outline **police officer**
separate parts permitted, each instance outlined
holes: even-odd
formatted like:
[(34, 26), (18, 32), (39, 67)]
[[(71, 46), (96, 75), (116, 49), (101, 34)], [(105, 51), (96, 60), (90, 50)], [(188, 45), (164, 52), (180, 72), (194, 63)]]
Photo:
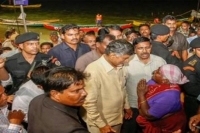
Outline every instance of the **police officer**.
[(184, 63), (183, 71), (185, 75), (189, 80), (190, 81), (183, 86), (185, 94), (185, 111), (188, 119), (192, 116), (196, 115), (199, 105), (197, 98), (200, 93), (200, 38), (197, 38), (190, 42), (190, 47), (192, 47), (194, 54), (194, 55), (187, 59)]
[(55, 64), (60, 65), (58, 61), (55, 61), (55, 59), (52, 59), (51, 56), (45, 54), (39, 53), (39, 34), (32, 32), (27, 32), (16, 37), (16, 43), (19, 44), (19, 48), (21, 49), (21, 52), (14, 55), (6, 59), (0, 58), (0, 79), (4, 84), (4, 86), (10, 83), (11, 82), (13, 82), (13, 86), (11, 90), (7, 90), (8, 92), (8, 94), (13, 94), (27, 77), (31, 68), (35, 68), (33, 67), (36, 66), (42, 63), (45, 65), (49, 65), (49, 67), (52, 67), (54, 63)]
[(183, 62), (175, 56), (172, 56), (172, 54), (168, 49), (167, 44), (164, 43), (167, 41), (167, 40), (169, 36), (170, 30), (167, 26), (160, 24), (156, 24), (151, 27), (151, 37), (153, 41), (151, 42), (152, 44), (152, 48), (151, 53), (158, 56), (162, 57), (167, 63), (168, 64), (172, 64), (178, 66), (181, 70), (182, 68)]

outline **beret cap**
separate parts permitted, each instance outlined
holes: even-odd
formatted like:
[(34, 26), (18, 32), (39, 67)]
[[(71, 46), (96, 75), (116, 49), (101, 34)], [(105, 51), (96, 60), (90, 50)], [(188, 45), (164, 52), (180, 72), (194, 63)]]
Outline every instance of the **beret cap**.
[(190, 47), (195, 48), (200, 48), (200, 37), (198, 37), (196, 38), (190, 42)]
[(151, 27), (151, 32), (157, 35), (165, 35), (169, 34), (170, 31), (169, 27), (168, 27), (165, 25), (160, 24), (156, 24)]
[(28, 33), (24, 33), (20, 35), (18, 35), (15, 39), (15, 44), (19, 44), (23, 43), (27, 41), (35, 40), (39, 40), (40, 38), (38, 33), (32, 32), (26, 32)]

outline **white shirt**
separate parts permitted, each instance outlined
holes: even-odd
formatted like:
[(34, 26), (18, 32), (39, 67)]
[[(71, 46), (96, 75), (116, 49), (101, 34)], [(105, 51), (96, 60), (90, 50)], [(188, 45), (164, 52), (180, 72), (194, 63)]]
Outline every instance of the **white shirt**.
[(4, 81), (2, 80), (1, 79), (2, 85), (3, 87), (7, 87), (5, 86), (10, 85), (13, 83), (11, 75), (9, 73), (9, 79)]
[(128, 72), (127, 83), (126, 81), (126, 86), (128, 97), (129, 103), (132, 108), (138, 108), (138, 101), (137, 90), (137, 86), (138, 82), (142, 79), (146, 79), (146, 81), (150, 80), (152, 76), (152, 72), (157, 69), (161, 66), (167, 63), (166, 62), (166, 61), (160, 57), (155, 55), (150, 54), (150, 61), (146, 64), (140, 61), (137, 55), (134, 55), (133, 59), (129, 61), (129, 65), (127, 66), (126, 67)]
[(30, 80), (28, 81), (20, 87), (18, 91), (15, 94), (14, 100), (12, 104), (12, 110), (22, 110), (26, 115), (24, 120), (27, 122), (28, 120), (27, 116), (28, 110), (29, 105), (32, 99), (39, 95), (43, 94), (44, 92), (45, 91), (37, 87), (38, 86), (34, 84), (32, 80)]

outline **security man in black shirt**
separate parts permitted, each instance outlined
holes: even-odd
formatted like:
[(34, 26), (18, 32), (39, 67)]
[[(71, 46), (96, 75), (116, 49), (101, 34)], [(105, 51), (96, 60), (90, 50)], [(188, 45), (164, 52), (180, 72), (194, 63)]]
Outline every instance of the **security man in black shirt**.
[(181, 70), (182, 68), (183, 62), (175, 56), (172, 56), (172, 54), (168, 49), (167, 44), (165, 44), (169, 36), (170, 31), (169, 27), (166, 26), (161, 24), (156, 24), (151, 27), (151, 37), (153, 41), (151, 41), (152, 46), (151, 53), (158, 56), (162, 57), (167, 63), (168, 64), (172, 64), (178, 66)]
[(59, 61), (58, 61), (50, 56), (45, 54), (39, 53), (39, 34), (32, 32), (27, 32), (16, 37), (15, 43), (19, 45), (19, 47), (21, 50), (21, 52), (14, 55), (6, 59), (0, 58), (0, 81), (1, 79), (3, 83), (6, 82), (5, 85), (9, 83), (11, 80), (13, 83), (13, 85), (11, 89), (6, 91), (8, 94), (12, 94), (16, 91), (17, 91), (19, 86), (23, 83), (23, 81), (27, 79), (27, 77), (30, 73), (31, 70), (36, 66), (42, 63), (50, 67), (55, 66), (55, 64), (60, 65)]
[(184, 62), (183, 71), (184, 74), (189, 80), (190, 81), (183, 86), (185, 94), (185, 101), (184, 99), (185, 105), (184, 103), (185, 107), (184, 106), (186, 114), (188, 121), (190, 117), (196, 115), (198, 110), (199, 104), (199, 103), (197, 100), (198, 95), (200, 95), (200, 39), (199, 37), (190, 42), (190, 47), (194, 48), (193, 49), (194, 55), (189, 58)]

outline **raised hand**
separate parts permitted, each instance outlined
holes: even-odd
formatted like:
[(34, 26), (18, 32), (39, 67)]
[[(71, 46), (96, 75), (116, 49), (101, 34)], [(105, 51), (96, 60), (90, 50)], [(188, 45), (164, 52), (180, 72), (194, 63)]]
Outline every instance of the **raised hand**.
[(142, 95), (142, 96), (146, 94), (148, 91), (147, 84), (145, 79), (142, 79), (138, 82), (137, 87), (137, 92), (138, 96)]

